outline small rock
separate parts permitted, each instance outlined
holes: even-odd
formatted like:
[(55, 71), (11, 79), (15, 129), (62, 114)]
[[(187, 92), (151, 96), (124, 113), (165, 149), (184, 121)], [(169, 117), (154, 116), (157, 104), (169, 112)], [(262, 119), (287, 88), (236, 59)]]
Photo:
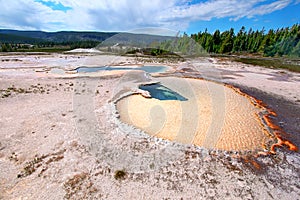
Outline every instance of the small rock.
[(294, 154), (290, 155), (286, 155), (286, 161), (291, 165), (296, 168), (299, 168), (300, 166), (300, 157), (299, 159), (298, 155)]

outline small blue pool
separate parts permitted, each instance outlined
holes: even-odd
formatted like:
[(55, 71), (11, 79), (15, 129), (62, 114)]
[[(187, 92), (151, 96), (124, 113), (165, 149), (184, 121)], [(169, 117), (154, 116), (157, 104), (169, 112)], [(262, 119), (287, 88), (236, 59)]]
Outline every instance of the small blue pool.
[(143, 85), (139, 86), (139, 89), (145, 90), (149, 92), (150, 93), (152, 98), (155, 98), (161, 100), (174, 100), (185, 101), (189, 100), (176, 92), (160, 84), (156, 83), (154, 84)]
[(126, 70), (141, 70), (150, 73), (159, 73), (164, 72), (169, 68), (165, 66), (151, 66), (133, 67), (129, 67), (115, 66), (117, 67), (109, 66), (103, 66), (101, 67), (80, 67), (76, 68), (76, 71), (79, 73), (87, 73), (91, 72), (106, 71), (106, 70), (109, 71)]

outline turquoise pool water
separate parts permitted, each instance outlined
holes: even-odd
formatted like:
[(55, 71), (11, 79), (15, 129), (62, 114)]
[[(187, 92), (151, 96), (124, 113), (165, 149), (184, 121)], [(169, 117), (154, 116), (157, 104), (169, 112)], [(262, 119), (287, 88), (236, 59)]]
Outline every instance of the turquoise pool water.
[(185, 101), (189, 100), (176, 92), (160, 84), (156, 83), (156, 84), (143, 85), (139, 86), (139, 89), (145, 90), (149, 92), (150, 93), (152, 98), (155, 98), (161, 100), (174, 100)]
[(91, 72), (106, 71), (106, 70), (109, 71), (126, 70), (141, 70), (150, 73), (159, 73), (164, 72), (169, 68), (165, 66), (151, 66), (133, 67), (129, 67), (115, 66), (117, 67), (109, 66), (103, 66), (101, 67), (80, 67), (76, 68), (76, 71), (79, 73), (87, 73)]

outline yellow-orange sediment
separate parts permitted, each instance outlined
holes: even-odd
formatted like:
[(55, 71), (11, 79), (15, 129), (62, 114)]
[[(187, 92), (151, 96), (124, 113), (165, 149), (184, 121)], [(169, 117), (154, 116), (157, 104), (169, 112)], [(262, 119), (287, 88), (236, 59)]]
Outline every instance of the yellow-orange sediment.
[[(242, 92), (238, 88), (225, 84), (225, 85), (201, 79), (179, 78), (166, 77), (158, 79), (165, 86), (175, 91), (189, 99), (187, 102), (173, 101), (161, 101), (161, 100), (145, 98), (140, 95), (133, 95), (122, 99), (117, 102), (117, 108), (119, 111), (121, 120), (143, 130), (151, 135), (165, 139), (177, 141), (183, 143), (189, 143), (204, 147), (225, 150), (258, 150), (260, 155), (263, 154), (275, 153), (275, 147), (286, 145), (290, 150), (297, 151), (297, 147), (289, 141), (285, 140), (281, 137), (284, 133), (280, 127), (273, 123), (269, 116), (276, 116), (276, 113), (270, 109), (261, 101)], [(267, 149), (266, 142), (272, 140), (273, 144)]]

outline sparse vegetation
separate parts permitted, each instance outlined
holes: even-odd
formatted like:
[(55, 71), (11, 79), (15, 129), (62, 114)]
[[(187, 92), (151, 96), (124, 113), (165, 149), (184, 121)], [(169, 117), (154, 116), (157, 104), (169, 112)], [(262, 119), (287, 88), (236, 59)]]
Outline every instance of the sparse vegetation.
[(138, 49), (132, 50), (126, 53), (127, 54), (138, 54), (150, 56), (173, 56), (177, 57), (179, 56), (174, 53), (170, 51), (165, 50), (156, 48), (140, 48), (142, 49)]
[(160, 63), (174, 63), (183, 62), (185, 59), (179, 55), (170, 51), (158, 48), (140, 48), (142, 49), (137, 49), (126, 52), (125, 56), (135, 56), (137, 62)]
[(28, 176), (35, 172), (37, 168), (41, 166), (41, 164), (42, 160), (46, 157), (44, 156), (38, 157), (40, 156), (36, 155), (33, 160), (30, 161), (25, 163), (25, 165), (23, 169), (17, 176), (17, 178), (20, 178)]
[[(42, 85), (38, 83), (35, 85), (30, 85), (30, 87), (26, 88), (19, 88), (13, 85), (8, 87), (5, 89), (0, 89), (0, 98), (5, 98), (16, 95), (17, 94), (25, 94), (29, 93), (40, 94), (49, 94), (50, 90), (50, 88), (55, 89), (56, 91), (60, 90), (58, 86), (62, 87), (62, 84), (59, 84), (55, 86), (46, 85), (42, 86)], [(65, 88), (64, 91), (68, 91), (73, 90), (72, 86), (75, 85), (72, 83), (67, 83), (70, 87)]]
[[(37, 155), (30, 161), (26, 162), (21, 172), (19, 174), (18, 172), (17, 178), (22, 178), (28, 176), (32, 174), (38, 169), (41, 167), (42, 167), (38, 175), (39, 177), (49, 168), (47, 167), (50, 163), (55, 162), (56, 162), (64, 158), (64, 155), (63, 155), (66, 150), (64, 149), (57, 152), (45, 155), (40, 155), (42, 156)], [(10, 155), (10, 160), (12, 160), (16, 161), (17, 157), (17, 156), (14, 152), (11, 157)], [(47, 158), (50, 158), (46, 161), (43, 161)]]
[(124, 170), (117, 170), (116, 172), (115, 170), (114, 177), (117, 181), (118, 180), (124, 180), (127, 174)]
[(282, 69), (286, 69), (290, 71), (296, 72), (300, 72), (300, 65), (296, 63), (300, 61), (296, 60), (288, 60), (281, 58), (260, 58), (246, 57), (242, 57), (240, 58), (236, 58), (233, 60), (247, 64), (249, 64), (261, 66), (269, 68)]
[(87, 173), (84, 172), (77, 174), (67, 180), (64, 184), (64, 189), (66, 193), (64, 197), (66, 199), (98, 199), (102, 197), (102, 195), (101, 194), (97, 194), (94, 198), (93, 194), (97, 192), (98, 192), (98, 190), (94, 185), (90, 179), (90, 175)]
[(80, 173), (75, 175), (64, 183), (64, 187), (66, 191), (65, 199), (69, 199), (74, 195), (80, 190), (81, 190), (81, 186), (83, 183), (83, 182), (87, 177), (88, 176), (87, 173)]

